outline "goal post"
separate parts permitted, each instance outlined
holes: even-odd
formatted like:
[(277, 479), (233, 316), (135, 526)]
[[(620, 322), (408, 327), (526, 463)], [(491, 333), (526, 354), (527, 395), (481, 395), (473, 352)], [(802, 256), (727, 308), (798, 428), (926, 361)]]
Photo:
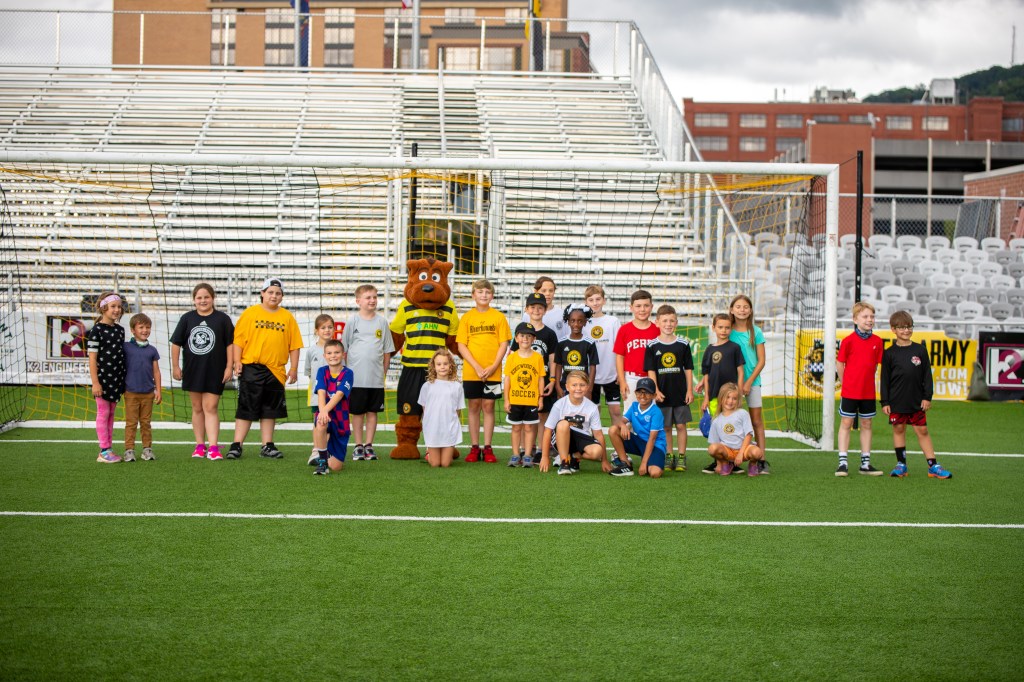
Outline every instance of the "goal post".
[[(85, 314), (85, 296), (102, 288), (134, 290), (128, 304), (161, 311), (163, 331), (188, 307), (184, 283), (216, 279), (218, 308), (227, 300), (236, 311), (254, 302), (253, 285), (269, 274), (280, 274), (293, 281), (283, 304), (305, 310), (351, 310), (353, 282), (375, 282), (390, 311), (401, 297), (405, 258), (433, 254), (453, 261), (461, 302), (468, 301), (468, 283), (485, 276), (498, 284), (497, 305), (517, 314), (536, 277), (550, 273), (558, 283), (557, 304), (579, 300), (588, 284), (604, 284), (619, 316), (627, 315), (628, 292), (636, 287), (651, 290), (657, 303), (671, 302), (698, 344), (707, 342), (707, 319), (737, 293), (761, 294), (744, 267), (728, 268), (747, 253), (755, 229), (782, 235), (801, 223), (825, 286), (800, 293), (791, 286), (788, 297), (814, 296), (814, 330), (825, 350), (835, 348), (838, 239), (838, 166), (822, 164), (671, 162), (623, 159), (355, 157), (145, 153), (0, 151), (0, 187), (3, 191), (2, 252), (8, 311), (41, 309), (54, 301)], [(804, 436), (827, 449), (834, 444), (835, 352), (822, 353), (820, 427)], [(72, 419), (85, 419), (87, 400), (50, 396), (49, 401), (76, 405)], [(799, 335), (800, 321), (780, 326), (780, 333)], [(23, 363), (21, 380), (4, 373), (4, 383), (28, 382)], [(801, 197), (791, 216), (785, 193)], [(24, 410), (0, 417), (1, 422), (24, 419)], [(730, 240), (744, 247), (724, 258)], [(788, 367), (781, 383), (796, 383)], [(801, 314), (800, 300), (785, 315)], [(170, 420), (184, 419), (176, 407)], [(33, 335), (22, 330), (22, 345)], [(749, 219), (733, 217), (748, 209)]]

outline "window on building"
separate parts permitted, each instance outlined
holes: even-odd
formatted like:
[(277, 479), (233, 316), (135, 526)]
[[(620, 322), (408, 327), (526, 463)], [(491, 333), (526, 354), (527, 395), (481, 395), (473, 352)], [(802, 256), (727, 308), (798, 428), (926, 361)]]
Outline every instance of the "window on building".
[(522, 69), (521, 62), (521, 47), (489, 47), (484, 50), (485, 62), (483, 65), (484, 70), (495, 71), (518, 71)]
[(780, 137), (775, 139), (775, 150), (778, 152), (782, 152), (787, 151), (792, 148), (800, 146), (803, 142), (803, 138), (789, 137)]
[(840, 116), (833, 114), (816, 114), (812, 116), (812, 120), (818, 123), (840, 123)]
[(870, 124), (871, 120), (867, 115), (851, 115), (847, 118), (849, 123), (860, 124)]
[(765, 128), (767, 124), (767, 116), (764, 114), (741, 114), (739, 123), (741, 128)]
[(727, 127), (729, 123), (728, 114), (724, 113), (697, 113), (695, 116), (695, 126), (700, 127)]
[[(400, 69), (407, 69), (411, 68), (411, 48), (401, 48), (399, 51), (399, 57), (398, 64)], [(419, 60), (420, 68), (426, 68), (429, 63), (429, 50), (426, 48), (420, 48), (420, 58)]]
[(1005, 132), (1024, 132), (1024, 118), (1018, 118), (1006, 118), (1002, 120), (1002, 130)]
[(211, 51), (210, 64), (228, 66), (235, 64), (236, 33), (235, 23), (236, 19), (236, 10), (213, 9), (211, 13)]
[(890, 130), (912, 130), (913, 127), (912, 122), (912, 117), (908, 116), (886, 116), (886, 128)]
[(728, 137), (722, 136), (697, 136), (695, 139), (696, 146), (703, 151), (727, 151), (729, 147), (729, 141)]
[(324, 8), (324, 66), (331, 67), (354, 67), (355, 8)]
[(782, 114), (776, 116), (776, 128), (802, 128), (804, 124), (803, 115), (799, 114)]
[(265, 25), (264, 64), (270, 66), (291, 65), (295, 64), (294, 43), (295, 32), (294, 28), (295, 12), (289, 8), (266, 8), (265, 13)]
[(943, 131), (949, 131), (949, 119), (945, 116), (925, 116), (922, 120), (922, 130)]
[(412, 18), (411, 9), (389, 7), (384, 9), (385, 25), (385, 37), (394, 37), (395, 24), (397, 20), (399, 27), (399, 33), (400, 37), (411, 37), (412, 33)]
[(479, 62), (479, 47), (445, 47), (443, 50), (444, 66), (445, 70), (454, 71), (473, 71), (478, 70)]
[(570, 71), (571, 60), (570, 56), (571, 50), (556, 50), (552, 49), (548, 54), (546, 70), (553, 72), (566, 72)]
[(445, 24), (470, 24), (474, 23), (475, 17), (475, 8), (445, 8)]
[(528, 17), (528, 10), (524, 6), (519, 8), (506, 8), (504, 11), (505, 21), (506, 25), (523, 25)]
[(741, 137), (739, 143), (739, 150), (747, 152), (761, 152), (766, 150), (766, 139), (763, 137)]

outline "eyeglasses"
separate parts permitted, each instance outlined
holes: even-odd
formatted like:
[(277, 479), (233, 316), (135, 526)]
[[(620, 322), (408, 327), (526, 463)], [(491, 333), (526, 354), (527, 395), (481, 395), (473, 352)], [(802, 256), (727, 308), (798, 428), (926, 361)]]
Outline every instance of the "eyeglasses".
[(915, 328), (912, 324), (911, 326), (899, 326), (893, 327), (897, 331), (911, 331)]

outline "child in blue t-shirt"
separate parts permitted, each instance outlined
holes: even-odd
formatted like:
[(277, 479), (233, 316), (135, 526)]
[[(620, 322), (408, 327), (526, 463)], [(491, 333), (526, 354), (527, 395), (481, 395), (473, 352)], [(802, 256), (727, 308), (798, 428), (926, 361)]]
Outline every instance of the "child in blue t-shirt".
[(135, 462), (135, 430), (140, 429), (143, 448), (141, 456), (143, 460), (151, 461), (156, 459), (153, 450), (152, 420), (153, 406), (161, 403), (161, 376), (159, 368), (160, 353), (149, 342), (152, 326), (152, 320), (143, 313), (136, 313), (129, 322), (133, 338), (124, 343), (124, 353), (126, 369), (124, 401), (125, 407), (125, 449), (122, 461)]
[[(642, 456), (638, 475), (648, 475), (652, 478), (659, 478), (664, 470), (667, 450), (663, 415), (661, 410), (654, 402), (656, 387), (652, 379), (645, 377), (638, 380), (634, 391), (636, 400), (627, 410), (624, 416), (625, 422), (612, 426), (608, 432), (619, 460), (630, 463), (629, 454)], [(615, 473), (624, 467), (617, 466), (612, 472), (613, 475), (631, 475), (632, 471), (631, 467), (627, 468), (629, 473)]]
[(319, 456), (314, 475), (325, 475), (332, 471), (342, 471), (344, 464), (350, 432), (349, 411), (349, 397), (352, 391), (353, 377), (352, 371), (344, 366), (344, 354), (341, 342), (335, 339), (329, 339), (323, 346), (326, 365), (317, 370), (315, 388), (318, 405), (314, 417), (313, 441)]

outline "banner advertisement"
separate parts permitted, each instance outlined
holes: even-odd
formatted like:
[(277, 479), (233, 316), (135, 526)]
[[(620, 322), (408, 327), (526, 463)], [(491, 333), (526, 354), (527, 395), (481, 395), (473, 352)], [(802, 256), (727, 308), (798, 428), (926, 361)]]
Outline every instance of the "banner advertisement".
[(986, 384), (990, 390), (1000, 392), (997, 396), (994, 392), (993, 397), (1001, 399), (1007, 395), (1012, 399), (1024, 393), (1024, 333), (982, 330), (979, 334), (979, 341), (981, 345), (981, 355), (980, 360), (985, 371)]

